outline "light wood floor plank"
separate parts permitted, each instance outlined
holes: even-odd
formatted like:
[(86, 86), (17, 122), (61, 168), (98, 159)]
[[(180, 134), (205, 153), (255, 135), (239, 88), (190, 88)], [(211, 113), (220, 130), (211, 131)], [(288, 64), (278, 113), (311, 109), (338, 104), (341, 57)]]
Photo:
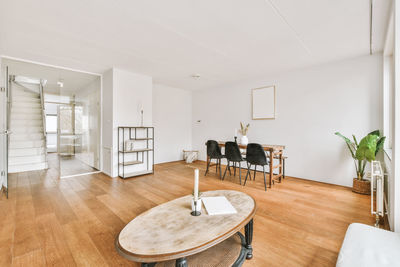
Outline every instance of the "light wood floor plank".
[[(238, 177), (228, 175), (222, 182), (213, 167), (208, 175), (204, 177), (205, 163), (199, 161), (193, 164), (174, 162), (156, 165), (155, 174), (123, 180), (119, 178), (111, 178), (101, 173), (62, 179), (58, 177), (57, 163), (53, 162), (49, 165), (57, 167), (46, 171), (36, 171), (9, 175), (10, 199), (0, 198), (0, 215), (5, 217), (0, 226), (0, 266), (140, 266), (119, 256), (114, 247), (114, 240), (121, 229), (132, 219), (148, 209), (165, 202), (191, 193), (193, 186), (193, 171), (196, 167), (200, 169), (200, 191), (223, 189), (239, 190), (247, 193), (256, 199), (258, 208), (254, 221), (254, 259), (245, 262), (244, 266), (334, 266), (346, 229), (351, 222), (374, 224), (374, 219), (369, 212), (369, 197), (356, 194), (348, 188), (288, 177), (281, 183), (276, 184), (265, 193), (262, 174), (258, 173), (255, 181), (248, 181), (245, 187), (240, 185)], [(242, 183), (246, 174), (243, 170)]]

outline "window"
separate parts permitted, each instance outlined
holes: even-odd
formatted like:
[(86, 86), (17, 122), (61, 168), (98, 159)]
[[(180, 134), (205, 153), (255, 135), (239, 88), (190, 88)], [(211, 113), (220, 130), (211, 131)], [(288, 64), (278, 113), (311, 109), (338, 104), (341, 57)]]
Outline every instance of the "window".
[(394, 51), (394, 39), (393, 20), (393, 16), (390, 21), (387, 33), (383, 56), (383, 135), (386, 136), (385, 147), (386, 154), (391, 158), (391, 151), (393, 142), (394, 134), (394, 92), (395, 88), (394, 79), (395, 79), (394, 56), (393, 49)]

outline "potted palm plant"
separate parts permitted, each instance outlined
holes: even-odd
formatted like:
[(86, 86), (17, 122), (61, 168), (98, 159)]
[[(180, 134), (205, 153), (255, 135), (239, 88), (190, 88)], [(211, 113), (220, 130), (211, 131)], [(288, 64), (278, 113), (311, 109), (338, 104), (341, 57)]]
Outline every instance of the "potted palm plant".
[(367, 163), (375, 159), (376, 155), (383, 146), (386, 137), (380, 135), (380, 131), (377, 130), (370, 133), (366, 136), (358, 143), (355, 135), (352, 135), (353, 141), (338, 132), (335, 133), (336, 135), (341, 137), (345, 141), (348, 148), (354, 161), (357, 177), (353, 179), (353, 192), (364, 194), (370, 194), (370, 181), (364, 179), (365, 174), (365, 170)]

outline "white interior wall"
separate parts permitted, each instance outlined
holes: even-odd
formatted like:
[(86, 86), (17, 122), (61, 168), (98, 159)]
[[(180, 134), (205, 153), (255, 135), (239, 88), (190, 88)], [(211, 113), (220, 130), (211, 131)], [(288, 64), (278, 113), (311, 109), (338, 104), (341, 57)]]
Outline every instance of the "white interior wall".
[[(352, 179), (355, 175), (354, 165), (344, 142), (334, 134), (337, 130), (347, 136), (354, 134), (358, 137), (362, 137), (370, 131), (381, 128), (381, 122), (382, 54), (376, 54), (299, 70), (260, 80), (221, 88), (193, 92), (193, 149), (199, 149), (201, 157), (205, 161), (205, 143), (208, 139), (227, 140), (232, 140), (235, 127), (239, 129), (239, 122), (251, 123), (248, 135), (250, 142), (286, 145), (285, 153), (288, 157), (286, 168), (287, 175), (335, 184), (348, 186), (352, 186)], [(277, 99), (276, 103), (277, 115), (276, 120), (251, 120), (251, 89), (276, 84)]]
[(155, 163), (159, 163), (182, 160), (183, 156), (182, 149), (190, 150), (192, 146), (192, 92), (159, 84), (154, 84), (153, 89), (153, 124), (155, 128)]
[[(134, 73), (119, 69), (113, 68), (111, 75), (107, 72), (103, 78), (107, 80), (104, 83), (103, 103), (107, 102), (103, 112), (105, 113), (109, 112), (112, 108), (112, 116), (104, 114), (106, 126), (111, 128), (105, 128), (106, 131), (104, 139), (106, 143), (104, 146), (106, 151), (105, 160), (107, 160), (107, 150), (111, 140), (112, 155), (109, 156), (112, 163), (110, 172), (113, 178), (118, 175), (118, 126), (139, 126), (141, 118), (140, 113), (139, 106), (142, 105), (144, 110), (144, 126), (152, 126), (152, 77)], [(112, 129), (112, 137), (110, 141), (109, 129)], [(112, 124), (110, 125), (109, 120), (111, 119)], [(110, 89), (112, 96), (110, 99)], [(110, 79), (112, 80), (110, 88)]]
[(103, 74), (102, 79), (102, 115), (102, 171), (108, 175), (113, 177), (112, 168), (112, 153), (111, 153), (113, 145), (113, 70), (111, 69)]
[(400, 92), (399, 94), (400, 86), (400, 1), (394, 1), (393, 16), (394, 14), (394, 49), (393, 53), (394, 65), (394, 85), (393, 106), (394, 110), (393, 115), (393, 135), (392, 154), (390, 170), (391, 170), (390, 176), (390, 180), (392, 181), (391, 189), (393, 192), (393, 198), (392, 202), (393, 206), (392, 218), (393, 222), (392, 229), (397, 232), (400, 232), (400, 116), (399, 118), (400, 110)]

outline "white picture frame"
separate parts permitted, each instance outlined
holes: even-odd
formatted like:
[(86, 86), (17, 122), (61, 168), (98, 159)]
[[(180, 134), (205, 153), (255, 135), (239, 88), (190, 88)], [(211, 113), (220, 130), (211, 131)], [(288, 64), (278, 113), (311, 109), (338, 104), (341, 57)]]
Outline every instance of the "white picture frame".
[(267, 86), (263, 87), (252, 89), (252, 119), (255, 120), (276, 119), (276, 86)]

